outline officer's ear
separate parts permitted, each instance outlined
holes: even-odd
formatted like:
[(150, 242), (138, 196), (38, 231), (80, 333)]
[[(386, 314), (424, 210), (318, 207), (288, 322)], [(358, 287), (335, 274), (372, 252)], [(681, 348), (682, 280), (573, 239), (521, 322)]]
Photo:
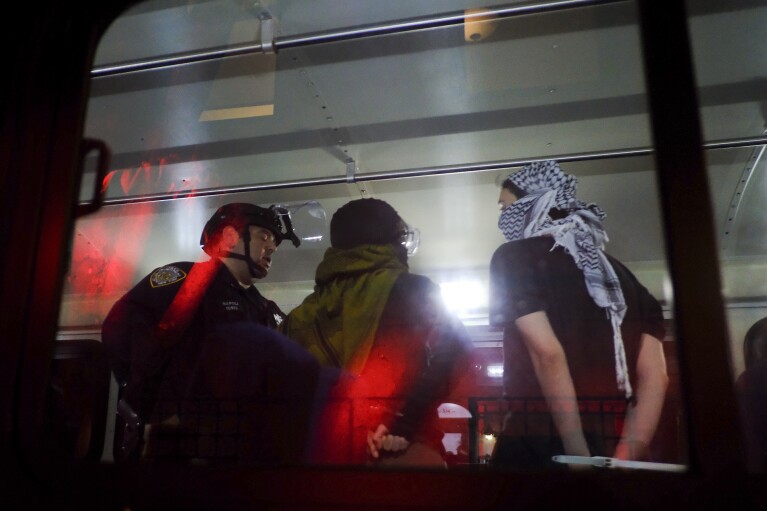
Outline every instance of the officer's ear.
[(238, 231), (231, 225), (228, 225), (223, 228), (221, 235), (221, 248), (226, 251), (230, 251), (240, 241), (241, 237)]

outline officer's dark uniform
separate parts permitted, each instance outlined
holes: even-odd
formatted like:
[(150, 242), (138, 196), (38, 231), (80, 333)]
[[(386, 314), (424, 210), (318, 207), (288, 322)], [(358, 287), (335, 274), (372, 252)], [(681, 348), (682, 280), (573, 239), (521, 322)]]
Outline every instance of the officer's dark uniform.
[[(217, 327), (231, 323), (246, 322), (276, 328), (285, 316), (275, 303), (263, 297), (253, 285), (245, 289), (218, 259), (202, 263), (180, 262), (158, 268), (143, 279), (114, 305), (103, 324), (102, 339), (108, 346), (111, 364), (117, 380), (125, 385), (124, 397), (144, 418), (151, 414), (154, 398), (164, 401), (179, 399), (190, 391), (188, 380), (195, 369), (204, 338), (214, 333)], [(194, 265), (200, 280), (205, 280), (208, 284), (199, 296), (201, 301), (195, 305), (178, 293), (187, 281)], [(169, 324), (166, 315), (177, 296), (176, 307), (192, 309), (187, 322), (176, 320)], [(152, 380), (162, 378), (162, 385)]]
[[(121, 387), (118, 415), (129, 425), (135, 421), (136, 428), (127, 428), (122, 446), (115, 453), (116, 457), (136, 457), (140, 438), (134, 438), (146, 423), (158, 424), (184, 417), (180, 409), (191, 401), (220, 400), (222, 395), (237, 400), (250, 391), (232, 379), (218, 378), (214, 368), (226, 367), (225, 359), (250, 360), (255, 351), (267, 351), (273, 348), (284, 355), (285, 364), (302, 363), (303, 354), (291, 351), (290, 340), (262, 328), (275, 329), (286, 316), (275, 303), (263, 297), (253, 285), (246, 289), (217, 257), (198, 263), (178, 262), (156, 269), (116, 302), (102, 324), (102, 336), (113, 373)], [(236, 227), (248, 246), (247, 225), (261, 225), (274, 233), (278, 243), (284, 238), (296, 238), (290, 227), (287, 234), (280, 229), (280, 221), (272, 210), (248, 204), (235, 203), (219, 208), (204, 229), (201, 244), (206, 250), (208, 237), (225, 222)], [(244, 338), (230, 339), (231, 334), (221, 335), (225, 332), (247, 332)], [(227, 388), (223, 388), (222, 381), (231, 381)], [(228, 328), (242, 326), (239, 330)]]

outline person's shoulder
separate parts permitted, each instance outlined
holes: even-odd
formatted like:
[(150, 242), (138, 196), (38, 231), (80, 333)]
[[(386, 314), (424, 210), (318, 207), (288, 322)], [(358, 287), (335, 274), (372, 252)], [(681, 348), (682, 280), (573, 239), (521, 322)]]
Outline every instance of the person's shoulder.
[(492, 257), (493, 260), (500, 260), (517, 259), (521, 257), (539, 257), (543, 254), (549, 253), (554, 245), (554, 241), (551, 237), (539, 236), (515, 241), (507, 242), (499, 246), (495, 251)]
[(644, 287), (634, 273), (621, 261), (615, 257), (610, 254), (605, 253), (606, 256), (619, 278), (626, 284), (630, 281), (633, 285)]
[(614, 267), (619, 268), (626, 272), (631, 273), (629, 269), (627, 268), (623, 262), (611, 254), (607, 252), (603, 252), (608, 260), (613, 266)]
[(425, 276), (407, 272), (403, 272), (397, 279), (391, 291), (389, 298), (389, 304), (393, 303), (406, 309), (416, 306), (413, 304), (436, 303), (441, 303), (441, 287), (429, 278)]
[(429, 321), (425, 318), (440, 314), (444, 306), (440, 288), (437, 284), (427, 277), (422, 275), (404, 272), (397, 279), (392, 288), (382, 320), (383, 322), (392, 321), (396, 323), (406, 323), (413, 322), (420, 323)]
[(736, 387), (739, 392), (750, 394), (754, 394), (767, 395), (767, 359), (762, 359), (752, 364), (744, 371), (740, 374), (736, 381)]
[(172, 300), (188, 277), (193, 264), (188, 262), (175, 262), (156, 268), (146, 275), (117, 301), (114, 306), (115, 308), (139, 306), (143, 308), (156, 309), (160, 310)]
[(407, 272), (403, 272), (397, 279), (394, 287), (404, 291), (419, 291), (432, 292), (439, 289), (439, 286), (429, 278), (423, 275)]
[(171, 263), (164, 265), (153, 270), (145, 279), (145, 283), (148, 288), (153, 289), (171, 288), (180, 285), (188, 276), (194, 264), (194, 263), (184, 261)]

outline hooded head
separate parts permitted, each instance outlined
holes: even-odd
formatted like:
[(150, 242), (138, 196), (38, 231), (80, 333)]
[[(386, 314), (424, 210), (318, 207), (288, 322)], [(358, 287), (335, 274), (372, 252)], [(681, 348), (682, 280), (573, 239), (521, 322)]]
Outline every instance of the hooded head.
[(383, 200), (369, 198), (351, 201), (338, 209), (331, 219), (330, 228), (330, 239), (332, 247), (340, 249), (350, 249), (360, 245), (393, 245), (402, 250), (399, 256), (404, 263), (409, 255), (414, 254), (419, 244), (419, 233), (417, 229), (410, 228), (402, 219), (394, 208)]
[(338, 209), (331, 219), (330, 228), (330, 239), (332, 247), (342, 249), (349, 249), (359, 245), (366, 244), (382, 245), (398, 243), (404, 223), (394, 208), (384, 201), (370, 198), (351, 201)]

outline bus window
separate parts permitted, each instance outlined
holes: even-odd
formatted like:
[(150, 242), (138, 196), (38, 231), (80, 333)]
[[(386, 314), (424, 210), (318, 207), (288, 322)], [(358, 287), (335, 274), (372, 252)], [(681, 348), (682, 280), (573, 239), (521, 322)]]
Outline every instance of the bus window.
[[(764, 151), (767, 129), (763, 100), (753, 87), (764, 66), (763, 57), (764, 45), (749, 28), (757, 24), (767, 16), (766, 6), (755, 3), (742, 10), (702, 12), (696, 2), (688, 2), (691, 15), (690, 28), (704, 140), (717, 238), (729, 334), (729, 350), (735, 387), (739, 401), (749, 469), (763, 472), (767, 464), (767, 438), (764, 433), (767, 423), (765, 385), (765, 343), (767, 308), (764, 299), (767, 289), (764, 279), (753, 277), (764, 272), (767, 239), (762, 208), (766, 190)], [(714, 25), (723, 38), (716, 51), (711, 45), (710, 35)], [(724, 147), (718, 148), (716, 141), (729, 141)], [(738, 54), (738, 59), (726, 57)]]
[[(594, 455), (638, 463), (634, 469), (684, 470), (688, 462), (686, 422), (679, 383), (671, 277), (667, 265), (636, 12), (630, 1), (571, 7), (475, 9), (473, 4), (456, 0), (435, 5), (296, 1), (254, 3), (219, 1), (183, 3), (154, 0), (129, 9), (112, 24), (97, 49), (84, 136), (105, 141), (112, 153), (109, 171), (101, 183), (86, 169), (81, 200), (97, 185), (104, 191), (104, 207), (76, 221), (59, 322), (61, 336), (100, 339), (105, 320), (120, 299), (143, 280), (148, 292), (192, 277), (189, 269), (210, 259), (200, 246), (206, 223), (220, 207), (233, 203), (286, 207), (300, 246), (285, 239), (274, 253), (268, 275), (257, 278), (256, 289), (287, 315), (299, 308), (315, 288), (316, 271), (331, 247), (329, 222), (343, 205), (363, 197), (383, 200), (421, 234), (418, 251), (408, 259), (408, 272), (424, 276), (440, 287), (443, 305), (461, 322), (473, 346), (468, 366), (458, 378), (441, 375), (451, 387), (432, 408), (442, 437), (439, 469), (488, 465), (498, 469), (567, 468), (551, 454), (584, 457), (571, 463), (595, 463)], [(211, 402), (175, 404), (160, 418), (119, 407), (123, 383), (114, 367), (102, 460), (112, 462), (126, 447), (126, 431), (142, 446), (134, 455), (148, 462), (158, 458), (185, 463), (220, 463), (238, 459), (238, 409), (213, 402), (217, 416), (204, 415)], [(502, 226), (506, 214), (497, 204), (506, 177), (541, 167), (543, 162), (556, 162), (561, 172), (577, 181), (577, 192), (551, 205), (565, 212), (560, 217), (545, 209), (540, 226), (517, 238)], [(525, 319), (544, 313), (564, 351), (575, 395), (567, 405), (543, 389), (548, 383), (532, 364), (534, 342), (520, 333)], [(517, 455), (499, 454), (504, 441), (530, 436), (558, 446), (525, 465)], [(554, 412), (575, 409), (588, 449), (556, 444), (565, 433)], [(494, 274), (490, 264), (500, 246), (536, 246), (542, 258), (513, 259)], [(532, 279), (531, 295), (545, 292), (548, 302), (515, 309), (507, 297), (522, 293), (524, 279)], [(563, 183), (558, 177), (541, 188), (531, 176), (520, 178), (524, 204)], [(333, 410), (364, 433), (376, 425), (355, 421), (355, 399), (345, 395)], [(591, 328), (566, 310), (578, 300), (604, 343), (583, 348)], [(621, 292), (604, 302), (595, 298), (611, 279), (621, 281)], [(634, 422), (649, 400), (654, 408), (643, 427)], [(364, 406), (397, 409), (392, 396)], [(349, 432), (349, 444), (338, 449), (364, 449)], [(648, 388), (645, 365), (660, 379)], [(567, 237), (577, 224), (586, 237)], [(203, 309), (193, 309), (189, 321), (202, 317)], [(582, 219), (591, 213), (596, 220), (588, 228)], [(490, 317), (501, 306), (501, 321)], [(285, 385), (301, 380), (294, 372)]]

